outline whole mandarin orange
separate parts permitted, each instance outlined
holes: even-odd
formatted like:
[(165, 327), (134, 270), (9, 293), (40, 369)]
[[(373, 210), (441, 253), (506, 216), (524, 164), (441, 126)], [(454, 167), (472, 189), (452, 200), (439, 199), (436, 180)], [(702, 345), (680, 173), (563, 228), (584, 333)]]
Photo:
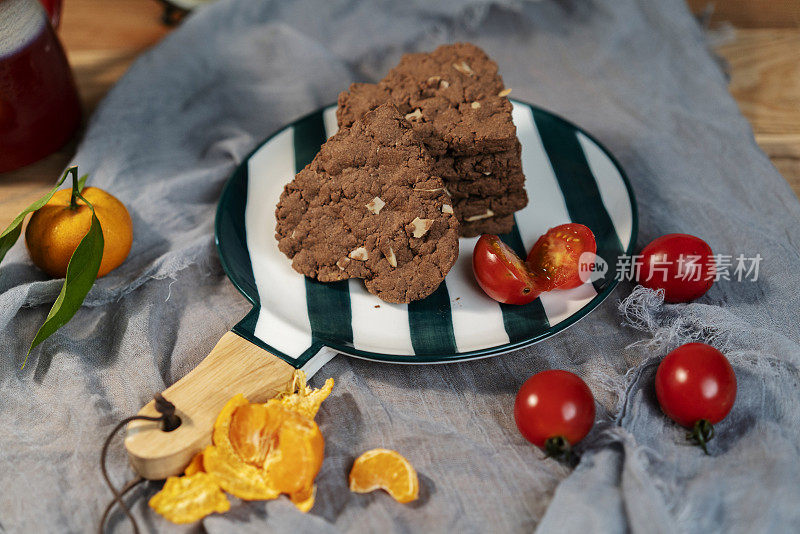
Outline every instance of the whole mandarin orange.
[[(91, 225), (91, 210), (81, 199), (77, 199), (78, 206), (74, 209), (70, 208), (71, 189), (64, 189), (56, 192), (49, 202), (33, 214), (28, 224), (25, 237), (30, 256), (34, 264), (51, 276), (58, 278), (64, 277), (71, 257), (81, 240), (89, 230)], [(98, 278), (103, 276), (123, 263), (130, 251), (133, 237), (131, 217), (125, 206), (114, 196), (98, 188), (86, 187), (81, 193), (93, 206), (104, 236), (104, 248)]]

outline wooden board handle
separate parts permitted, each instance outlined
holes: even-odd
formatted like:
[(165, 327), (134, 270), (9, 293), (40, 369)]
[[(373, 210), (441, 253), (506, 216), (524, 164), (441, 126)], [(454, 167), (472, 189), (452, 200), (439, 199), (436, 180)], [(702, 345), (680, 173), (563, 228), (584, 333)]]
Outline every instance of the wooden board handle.
[[(264, 402), (284, 389), (293, 376), (295, 368), (284, 361), (232, 332), (228, 332), (223, 336), (210, 353), (195, 369), (163, 392), (163, 396), (176, 406), (176, 413), (181, 419), (181, 426), (170, 432), (161, 431), (161, 422), (133, 421), (128, 425), (125, 443), (132, 467), (144, 478), (154, 480), (164, 479), (168, 476), (180, 474), (195, 454), (211, 443), (213, 424), (220, 410), (229, 399), (242, 392), (251, 402)], [(139, 415), (159, 416), (152, 401), (139, 411)]]

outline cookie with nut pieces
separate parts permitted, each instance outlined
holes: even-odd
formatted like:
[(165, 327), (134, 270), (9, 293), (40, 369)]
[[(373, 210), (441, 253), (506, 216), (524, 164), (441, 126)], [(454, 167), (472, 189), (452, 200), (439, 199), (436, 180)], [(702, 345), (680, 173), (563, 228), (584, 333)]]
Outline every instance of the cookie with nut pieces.
[(394, 103), (412, 126), (434, 157), (448, 153), (452, 155), (478, 155), (495, 152), (514, 150), (517, 145), (516, 129), (512, 120), (512, 107), (507, 97), (510, 90), (505, 88), (496, 63), (489, 58), (483, 50), (470, 43), (456, 43), (439, 47), (434, 52), (405, 54), (397, 65), (377, 84), (356, 83), (339, 95), (337, 117), (340, 127), (348, 126), (368, 111), (387, 101)]
[(442, 282), (458, 256), (458, 222), (441, 178), (432, 174), (434, 162), (408, 123), (393, 104), (384, 104), (366, 114), (347, 128), (343, 128), (323, 145), (314, 160), (285, 187), (276, 210), (276, 237), (280, 250), (292, 260), (292, 267), (301, 274), (325, 282), (356, 278), (363, 279), (367, 290), (387, 302), (406, 303), (429, 296)]

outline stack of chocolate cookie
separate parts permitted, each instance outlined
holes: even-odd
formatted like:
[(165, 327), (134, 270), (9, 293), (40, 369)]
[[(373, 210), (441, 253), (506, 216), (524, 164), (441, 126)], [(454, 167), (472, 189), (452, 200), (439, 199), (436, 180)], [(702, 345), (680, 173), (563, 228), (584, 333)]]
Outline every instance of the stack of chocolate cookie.
[(473, 236), (485, 233), (506, 233), (512, 229), (514, 212), (527, 205), (520, 155), (521, 149), (512, 120), (512, 107), (496, 64), (480, 48), (468, 43), (457, 43), (440, 47), (430, 53), (407, 54), (378, 84), (356, 83), (340, 95), (337, 117), (340, 128), (349, 127), (368, 112), (387, 102), (393, 103), (407, 120), (434, 160), (434, 172), (442, 178), (459, 222), (461, 236)]

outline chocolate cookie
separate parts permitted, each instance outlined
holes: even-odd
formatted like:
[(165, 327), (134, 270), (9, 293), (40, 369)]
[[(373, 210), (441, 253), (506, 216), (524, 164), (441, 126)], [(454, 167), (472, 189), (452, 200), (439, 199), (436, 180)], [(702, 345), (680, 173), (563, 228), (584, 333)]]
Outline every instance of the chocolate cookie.
[(510, 191), (505, 194), (500, 196), (486, 197), (468, 197), (464, 199), (452, 199), (453, 208), (460, 221), (465, 222), (472, 222), (486, 218), (506, 215), (510, 215), (527, 205), (527, 196), (524, 188)]
[(494, 174), (486, 176), (482, 179), (476, 180), (443, 179), (448, 192), (453, 199), (462, 199), (470, 197), (487, 197), (504, 195), (520, 189), (524, 188), (525, 177), (520, 170), (508, 176), (502, 176)]
[(341, 92), (338, 97), (337, 117), (337, 121), (339, 128), (350, 127), (358, 119), (366, 114), (366, 113), (391, 100), (391, 94), (388, 88), (384, 85), (369, 83), (352, 83), (347, 91)]
[(444, 180), (455, 180), (478, 181), (492, 176), (501, 177), (522, 173), (521, 156), (521, 147), (517, 141), (517, 145), (512, 150), (471, 156), (454, 156), (449, 153), (436, 157), (435, 169)]
[(514, 215), (507, 215), (496, 217), (490, 217), (470, 222), (461, 222), (460, 232), (463, 237), (474, 237), (483, 234), (505, 234), (512, 230), (514, 223)]
[(468, 43), (457, 43), (440, 47), (430, 53), (405, 54), (397, 66), (378, 84), (352, 84), (349, 91), (340, 94), (337, 116), (340, 127), (348, 125), (381, 102), (392, 101), (412, 124), (416, 132), (435, 156), (449, 152), (454, 155), (472, 155), (511, 150), (516, 145), (516, 130), (511, 118), (511, 107), (502, 79), (497, 72), (497, 65), (480, 48)]
[(343, 128), (326, 142), (312, 162), (285, 187), (276, 210), (278, 248), (291, 259), (293, 268), (304, 275), (325, 282), (362, 277), (368, 291), (388, 302), (405, 303), (426, 297), (438, 287), (456, 260), (458, 253), (458, 221), (441, 179), (433, 174), (433, 161), (407, 122), (393, 104), (385, 104), (366, 114), (349, 128)]

